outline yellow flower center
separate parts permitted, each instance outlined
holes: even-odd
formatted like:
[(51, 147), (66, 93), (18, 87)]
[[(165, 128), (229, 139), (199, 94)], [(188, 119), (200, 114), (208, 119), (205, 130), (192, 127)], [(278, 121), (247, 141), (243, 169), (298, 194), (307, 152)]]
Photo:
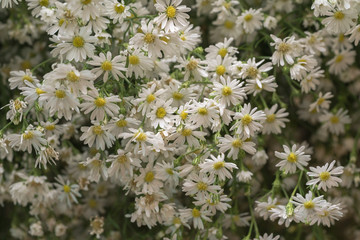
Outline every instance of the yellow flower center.
[(148, 183), (153, 181), (154, 177), (154, 173), (151, 171), (149, 172), (147, 172), (145, 176), (145, 181), (148, 182)]
[(198, 190), (203, 191), (207, 190), (208, 187), (207, 184), (206, 184), (203, 182), (198, 182), (197, 185)]
[(344, 34), (339, 34), (338, 40), (341, 44), (345, 39)]
[(158, 38), (166, 43), (168, 43), (170, 39), (165, 36), (163, 36), (161, 37)]
[(28, 139), (32, 139), (33, 137), (33, 133), (31, 131), (27, 131), (29, 132), (23, 133), (22, 137), (23, 135), (23, 139), (28, 140)]
[(43, 89), (37, 88), (35, 90), (38, 95), (45, 93), (45, 91), (41, 90)]
[(205, 108), (203, 107), (198, 109), (198, 113), (201, 115), (207, 115), (208, 114), (208, 110)]
[(85, 42), (84, 43), (84, 39), (80, 36), (75, 36), (73, 39), (73, 46), (77, 48), (79, 48), (83, 47)]
[(186, 39), (185, 35), (183, 35), (179, 38), (183, 41), (186, 41)]
[(319, 178), (323, 181), (327, 181), (330, 177), (331, 176), (329, 172), (325, 171), (326, 172), (321, 172), (319, 176)]
[(47, 7), (49, 4), (49, 0), (40, 0), (39, 3), (40, 7), (41, 6)]
[(126, 163), (128, 159), (127, 158), (125, 155), (121, 155), (123, 156), (119, 156), (117, 159), (118, 162), (122, 164)]
[(257, 74), (258, 74), (258, 70), (257, 69), (253, 67), (249, 67), (246, 72), (249, 77), (252, 78), (256, 78)]
[(198, 65), (198, 62), (195, 60), (190, 60), (186, 67), (187, 67), (187, 69), (191, 70), (189, 71), (196, 69)]
[(220, 76), (221, 75), (222, 75), (226, 72), (226, 68), (222, 65), (220, 65), (216, 67), (216, 74)]
[(335, 59), (335, 62), (338, 63), (342, 62), (344, 58), (344, 56), (340, 54), (341, 55), (337, 55)]
[(187, 118), (188, 114), (188, 113), (184, 111), (183, 110), (180, 114), (181, 119), (184, 120)]
[(270, 205), (266, 207), (267, 211), (269, 211), (277, 206), (273, 205)]
[(172, 94), (174, 99), (177, 100), (182, 100), (184, 96), (184, 95), (179, 92), (175, 92)]
[(244, 16), (244, 20), (247, 22), (251, 21), (253, 19), (253, 15), (252, 14), (248, 14)]
[(130, 56), (129, 57), (129, 62), (131, 65), (135, 65), (139, 64), (140, 61), (138, 56), (132, 55)]
[(55, 125), (54, 124), (50, 124), (50, 125), (45, 126), (45, 129), (51, 131), (55, 129)]
[(287, 160), (288, 161), (292, 163), (298, 162), (297, 161), (297, 156), (292, 152), (288, 155)]
[(20, 102), (17, 98), (14, 102), (15, 109), (18, 110), (22, 108), (21, 101)]
[(67, 80), (68, 80), (72, 82), (76, 82), (78, 81), (80, 77), (76, 75), (74, 71), (72, 71), (68, 73), (67, 76)]
[(90, 207), (91, 208), (96, 208), (97, 204), (96, 200), (94, 199), (90, 199), (88, 202), (88, 204)]
[(174, 18), (176, 14), (176, 10), (175, 7), (171, 6), (168, 6), (166, 10), (166, 14), (168, 18)]
[(270, 123), (274, 122), (276, 117), (275, 114), (271, 114), (266, 117), (266, 121)]
[(179, 217), (175, 217), (173, 220), (173, 224), (176, 225), (181, 225), (182, 223), (180, 218)]
[(333, 116), (330, 118), (330, 122), (333, 124), (335, 124), (339, 123), (339, 118), (337, 116)]
[(118, 13), (123, 13), (125, 9), (125, 7), (119, 3), (118, 3), (114, 6), (114, 10)]
[(239, 139), (235, 139), (234, 141), (233, 139), (232, 146), (236, 148), (241, 148), (243, 144), (243, 141)]
[(23, 61), (21, 64), (21, 68), (24, 70), (33, 68), (32, 67), (31, 62), (27, 60)]
[(118, 120), (116, 123), (117, 127), (121, 128), (127, 126), (127, 121), (124, 119), (120, 119), (122, 120)]
[(241, 120), (243, 125), (247, 125), (251, 123), (252, 122), (252, 118), (249, 114), (245, 114)]
[(278, 47), (278, 51), (284, 53), (288, 52), (291, 48), (289, 44), (285, 43), (280, 43)]
[(106, 100), (104, 98), (100, 97), (99, 97), (97, 98), (96, 98), (94, 102), (97, 107), (102, 107), (106, 104)]
[(136, 141), (145, 141), (147, 138), (146, 134), (142, 132), (138, 132), (136, 135)]
[(304, 206), (306, 209), (310, 209), (314, 208), (315, 205), (312, 200), (308, 200), (310, 201), (306, 201), (304, 204)]
[(154, 35), (150, 33), (146, 33), (144, 37), (144, 41), (149, 44), (153, 43), (155, 40), (155, 36)]
[(224, 22), (224, 27), (228, 29), (233, 29), (235, 24), (234, 22), (227, 20)]
[(87, 4), (91, 3), (91, 0), (81, 0), (81, 3), (85, 5), (89, 5)]
[(201, 214), (199, 210), (195, 208), (192, 210), (192, 214), (194, 218), (197, 218), (201, 216)]
[(232, 89), (230, 87), (226, 86), (222, 89), (222, 95), (227, 96), (231, 95), (232, 93)]
[(218, 170), (224, 167), (225, 165), (226, 164), (222, 161), (218, 161), (220, 162), (217, 162), (213, 164), (213, 168), (216, 170)]
[(192, 130), (187, 128), (186, 128), (181, 132), (182, 136), (190, 136), (192, 134)]
[(342, 20), (345, 16), (343, 12), (339, 11), (338, 11), (334, 13), (334, 18), (338, 20)]
[(70, 186), (66, 185), (65, 186), (64, 184), (63, 189), (65, 193), (69, 193), (71, 190)]
[(100, 127), (102, 126), (94, 126), (92, 132), (96, 135), (101, 135), (103, 132), (102, 128)]
[(107, 61), (105, 61), (101, 64), (101, 68), (105, 71), (111, 71), (112, 69), (112, 65), (111, 61), (105, 60)]
[(156, 98), (153, 94), (149, 94), (146, 99), (147, 103), (149, 103), (153, 102)]
[(56, 90), (55, 92), (55, 96), (60, 99), (65, 98), (66, 94), (65, 91), (61, 90)]
[(320, 105), (325, 101), (325, 99), (321, 97), (321, 99), (320, 97), (317, 101), (317, 104)]
[(218, 55), (220, 55), (223, 59), (225, 57), (228, 52), (226, 48), (221, 48), (220, 50), (219, 48)]
[(171, 168), (167, 168), (166, 171), (169, 175), (173, 175), (174, 173), (172, 169)]
[(22, 78), (23, 81), (27, 81), (32, 83), (33, 82), (33, 78), (32, 77), (28, 75), (24, 75)]
[(157, 118), (164, 118), (166, 114), (166, 110), (162, 107), (161, 107), (157, 109), (156, 114)]

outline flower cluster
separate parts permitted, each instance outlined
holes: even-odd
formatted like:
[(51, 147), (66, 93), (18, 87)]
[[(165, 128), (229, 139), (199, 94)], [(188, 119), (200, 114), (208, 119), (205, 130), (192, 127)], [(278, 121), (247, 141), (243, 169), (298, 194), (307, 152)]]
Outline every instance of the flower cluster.
[(360, 176), (358, 165), (360, 129), (360, 70), (355, 61), (359, 55), (360, 27), (359, 23), (360, 3), (355, 0), (305, 0), (295, 1), (273, 0), (264, 1), (206, 0), (187, 1), (177, 0), (138, 1), (124, 0), (0, 0), (0, 46), (1, 108), (4, 114), (0, 121), (0, 204), (12, 209), (5, 215), (11, 225), (5, 226), (4, 237), (17, 239), (88, 238), (92, 235), (99, 239), (235, 239), (260, 240), (299, 239), (336, 237), (336, 222), (346, 220), (352, 222), (346, 229), (352, 239), (359, 238), (357, 210)]

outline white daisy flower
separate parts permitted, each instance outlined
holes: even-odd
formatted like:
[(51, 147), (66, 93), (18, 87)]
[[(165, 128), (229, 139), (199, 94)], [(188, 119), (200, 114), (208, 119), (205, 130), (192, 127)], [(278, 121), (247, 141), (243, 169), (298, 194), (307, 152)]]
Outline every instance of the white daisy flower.
[(26, 69), (24, 73), (24, 71), (11, 71), (10, 73), (10, 77), (8, 80), (10, 84), (10, 89), (14, 89), (16, 88), (20, 89), (27, 86), (26, 82), (30, 83), (35, 85), (39, 83), (39, 80), (35, 77), (37, 76), (33, 76), (31, 71), (28, 69)]
[(309, 90), (316, 90), (317, 85), (320, 85), (320, 79), (324, 77), (325, 76), (324, 73), (326, 72), (319, 67), (316, 68), (310, 71), (306, 76), (300, 83), (302, 92), (307, 93), (311, 91)]
[(217, 194), (208, 194), (204, 196), (200, 196), (198, 195), (193, 198), (197, 201), (193, 201), (193, 202), (195, 206), (201, 206), (201, 210), (205, 210), (210, 212), (210, 214), (216, 214), (217, 211), (223, 212), (224, 214), (227, 209), (231, 208), (231, 205), (227, 202), (231, 202), (231, 200), (227, 195), (223, 194), (223, 190), (222, 190)]
[(303, 222), (305, 223), (312, 220), (314, 215), (321, 210), (326, 202), (323, 198), (325, 196), (320, 196), (315, 198), (314, 199), (313, 194), (310, 190), (305, 196), (305, 197), (298, 193), (292, 198), (294, 199), (290, 201), (297, 207), (293, 210), (299, 214), (299, 219)]
[(25, 131), (21, 134), (10, 134), (6, 137), (9, 142), (9, 146), (17, 151), (27, 151), (28, 153), (32, 153), (32, 148), (34, 148), (37, 152), (40, 151), (41, 147), (47, 145), (47, 141), (43, 138), (44, 134), (38, 130), (36, 129), (31, 125), (29, 125)]
[(193, 56), (190, 56), (192, 57), (188, 60), (181, 57), (178, 59), (179, 65), (176, 65), (175, 68), (179, 68), (180, 69), (185, 68), (184, 81), (188, 81), (191, 77), (195, 81), (201, 81), (202, 78), (208, 76), (208, 74), (205, 70), (205, 65), (204, 67), (205, 62), (198, 59)]
[(253, 94), (253, 96), (255, 96), (260, 93), (264, 91), (271, 92), (275, 92), (277, 87), (278, 87), (277, 83), (275, 81), (275, 77), (273, 76), (268, 76), (267, 78), (259, 79), (246, 79), (246, 84), (244, 88), (244, 91), (245, 89), (247, 95)]
[(212, 103), (214, 102), (206, 98), (204, 102), (194, 102), (189, 110), (189, 121), (196, 126), (199, 126), (208, 127), (215, 123), (215, 122), (219, 121), (219, 118), (217, 106)]
[(238, 18), (239, 23), (241, 24), (245, 32), (249, 34), (252, 33), (256, 30), (260, 29), (262, 26), (262, 22), (264, 19), (263, 13), (261, 11), (263, 10), (260, 8), (255, 10), (255, 9), (250, 8), (250, 9), (244, 11)]
[(44, 166), (44, 169), (47, 169), (47, 164), (48, 162), (54, 164), (55, 164), (55, 160), (59, 160), (59, 153), (55, 151), (53, 147), (52, 146), (48, 146), (46, 147), (42, 146), (39, 151), (39, 155), (37, 158), (35, 162), (35, 168), (39, 166), (40, 169), (40, 164)]
[(93, 69), (92, 68), (92, 72), (98, 77), (104, 73), (103, 80), (106, 83), (109, 77), (109, 73), (111, 73), (113, 77), (117, 80), (119, 80), (119, 75), (122, 79), (123, 78), (125, 77), (121, 71), (127, 72), (126, 71), (128, 70), (125, 68), (125, 64), (126, 58), (121, 55), (115, 56), (113, 59), (110, 51), (107, 51), (106, 57), (104, 53), (100, 53), (99, 56), (92, 56), (93, 60), (92, 61), (88, 61), (87, 63), (94, 66), (100, 66)]
[(87, 166), (90, 172), (87, 178), (90, 180), (88, 181), (93, 181), (97, 183), (100, 181), (100, 177), (101, 177), (106, 181), (108, 177), (108, 174), (105, 162), (100, 157), (100, 153), (97, 153), (96, 155), (92, 157), (88, 157), (86, 161), (80, 162), (86, 166)]
[(80, 140), (85, 142), (84, 143), (84, 144), (88, 144), (90, 148), (91, 147), (95, 144), (95, 149), (105, 150), (105, 148), (110, 148), (115, 140), (115, 137), (106, 130), (104, 126), (99, 124), (100, 123), (94, 123), (93, 126), (87, 127), (81, 127), (80, 130), (84, 133), (80, 136)]
[(325, 28), (328, 32), (336, 34), (347, 32), (348, 30), (356, 24), (356, 23), (357, 22), (352, 20), (357, 19), (357, 12), (352, 8), (350, 9), (343, 10), (339, 9), (331, 9), (331, 11), (325, 13), (325, 15), (330, 17), (328, 17), (322, 20), (322, 24), (325, 25)]
[(160, 99), (156, 101), (156, 102), (152, 107), (152, 109), (147, 117), (151, 119), (151, 125), (155, 128), (159, 127), (163, 129), (167, 129), (167, 128), (172, 126), (174, 121), (173, 116), (172, 114), (175, 112), (175, 108), (173, 108), (170, 106), (173, 100), (171, 99), (170, 99), (165, 102), (164, 100)]
[(242, 134), (246, 137), (248, 138), (254, 135), (257, 131), (261, 130), (262, 126), (262, 122), (266, 119), (266, 116), (264, 112), (260, 110), (256, 112), (257, 108), (257, 107), (251, 109), (251, 104), (249, 103), (244, 105), (241, 111), (242, 112), (236, 112), (234, 118), (235, 120), (239, 120), (230, 128), (231, 131), (236, 129), (236, 133), (240, 135)]
[(154, 22), (158, 24), (161, 28), (165, 30), (165, 32), (174, 32), (186, 26), (187, 24), (187, 20), (189, 17), (189, 15), (185, 13), (188, 12), (192, 9), (180, 4), (183, 0), (157, 0), (155, 4), (156, 11), (157, 10), (160, 14), (154, 20)]
[(320, 225), (321, 224), (326, 226), (329, 227), (335, 223), (335, 220), (338, 220), (337, 221), (344, 215), (340, 206), (340, 204), (333, 204), (327, 203), (329, 204), (324, 204), (322, 209), (318, 211), (317, 211), (315, 215), (313, 215), (311, 222), (310, 220), (310, 225), (317, 223), (317, 225)]
[(78, 31), (72, 32), (67, 35), (61, 37), (61, 43), (57, 44), (55, 48), (51, 53), (56, 56), (60, 54), (61, 55), (65, 55), (65, 58), (70, 61), (74, 59), (77, 63), (86, 60), (87, 57), (93, 57), (95, 48), (92, 44), (97, 42), (96, 36), (90, 36), (91, 32), (87, 27), (83, 27)]
[(44, 85), (38, 84), (35, 85), (30, 83), (25, 83), (26, 85), (26, 87), (21, 87), (21, 95), (25, 96), (24, 100), (30, 104), (30, 105), (34, 103), (38, 98), (40, 95), (41, 94), (45, 93), (46, 92), (42, 90)]
[(141, 112), (143, 116), (144, 115), (150, 111), (152, 107), (157, 101), (166, 91), (165, 89), (160, 89), (155, 91), (156, 87), (157, 87), (156, 84), (153, 84), (149, 87), (143, 87), (140, 92), (138, 97), (134, 102), (138, 104), (140, 103), (139, 107), (138, 108), (138, 112), (142, 111)]
[[(130, 127), (129, 132), (125, 132), (118, 135), (121, 137), (125, 140), (129, 138), (130, 138), (127, 143), (124, 150), (128, 150), (133, 149), (135, 154), (139, 152), (137, 151), (141, 151), (142, 155), (145, 157), (148, 151), (147, 144), (151, 146), (153, 145), (155, 146), (159, 146), (163, 145), (163, 142), (159, 142), (159, 139), (151, 132), (150, 131), (144, 132), (142, 128), (136, 129), (131, 128)], [(132, 143), (136, 144), (133, 147)]]
[(89, 114), (91, 111), (90, 120), (93, 121), (103, 121), (105, 117), (105, 112), (109, 117), (113, 117), (118, 114), (120, 107), (115, 103), (121, 102), (121, 100), (117, 96), (101, 97), (97, 91), (89, 91), (87, 95), (82, 95), (81, 97), (83, 98), (84, 102), (80, 104), (81, 110), (82, 111), (84, 111), (84, 114)]
[(294, 144), (291, 149), (287, 146), (283, 145), (284, 152), (279, 152), (275, 151), (275, 155), (276, 157), (281, 159), (282, 161), (277, 164), (276, 167), (280, 167), (280, 170), (284, 171), (286, 174), (291, 173), (289, 174), (295, 173), (297, 168), (298, 168), (303, 171), (303, 167), (307, 166), (308, 165), (308, 161), (310, 161), (310, 155), (305, 155), (305, 146), (302, 146), (297, 149), (297, 148), (296, 144)]
[(236, 160), (239, 156), (238, 157), (239, 150), (243, 150), (248, 153), (252, 155), (255, 154), (256, 150), (254, 147), (256, 144), (250, 141), (248, 141), (247, 137), (244, 136), (240, 138), (239, 136), (235, 137), (231, 136), (227, 134), (223, 137), (219, 137), (219, 141), (218, 148), (219, 146), (219, 151), (224, 153), (229, 150), (227, 157)]
[(245, 90), (241, 87), (243, 86), (243, 82), (240, 83), (237, 79), (231, 80), (230, 76), (225, 79), (225, 78), (221, 76), (220, 77), (219, 81), (220, 82), (216, 81), (213, 82), (214, 86), (214, 92), (210, 95), (215, 96), (214, 100), (219, 102), (221, 106), (226, 107), (228, 107), (232, 105), (236, 105), (242, 102), (246, 97)]
[(59, 198), (60, 202), (66, 202), (66, 203), (69, 208), (71, 207), (73, 202), (76, 203), (78, 203), (77, 197), (81, 197), (81, 195), (79, 192), (80, 187), (76, 184), (71, 184), (69, 180), (65, 180), (62, 175), (59, 175), (54, 179), (58, 182), (54, 183), (54, 184), (56, 188), (59, 195), (58, 196), (58, 200)]
[(282, 40), (272, 34), (270, 35), (274, 42), (270, 43), (270, 45), (275, 47), (275, 51), (272, 56), (272, 61), (274, 65), (278, 65), (284, 66), (286, 61), (289, 65), (295, 64), (294, 63), (294, 58), (300, 55), (300, 44), (299, 42), (295, 40), (295, 36), (287, 37)]
[(280, 134), (281, 132), (281, 128), (285, 128), (285, 122), (289, 122), (289, 119), (285, 118), (290, 114), (288, 113), (287, 113), (285, 108), (280, 109), (276, 112), (278, 105), (279, 104), (275, 104), (269, 110), (268, 108), (264, 109), (265, 115), (266, 115), (266, 119), (263, 124), (263, 127), (262, 132), (265, 134), (271, 134), (269, 133)]
[[(244, 79), (246, 78), (259, 80), (263, 78), (263, 74), (271, 70), (273, 67), (271, 62), (266, 62), (268, 63), (263, 64), (265, 60), (262, 60), (258, 62), (256, 62), (255, 58), (249, 58), (247, 62), (242, 64), (240, 73), (239, 74), (240, 77)], [(261, 84), (257, 84), (259, 85), (260, 88), (261, 86)]]
[(273, 236), (273, 233), (269, 234), (265, 233), (265, 234), (261, 236), (260, 235), (258, 239), (256, 238), (253, 240), (279, 240), (280, 236), (280, 235)]
[(272, 198), (269, 196), (266, 202), (256, 201), (255, 200), (256, 205), (255, 210), (260, 216), (261, 218), (262, 216), (264, 220), (267, 220), (271, 214), (271, 210), (275, 208), (278, 204), (278, 202), (277, 198)]
[(134, 73), (135, 77), (135, 78), (144, 77), (145, 73), (145, 71), (150, 71), (154, 68), (154, 63), (152, 59), (144, 55), (145, 54), (139, 50), (141, 49), (137, 49), (130, 53), (129, 52), (128, 60), (129, 64), (128, 66), (127, 77), (131, 77)]
[(195, 95), (190, 87), (188, 88), (182, 88), (180, 84), (170, 83), (169, 85), (164, 87), (166, 90), (166, 91), (163, 96), (164, 96), (165, 99), (172, 99), (172, 106), (177, 107), (179, 107), (187, 103), (196, 96)]
[(175, 133), (171, 134), (167, 139), (171, 141), (172, 140), (174, 140), (173, 144), (177, 146), (184, 146), (185, 142), (190, 146), (199, 147), (200, 145), (199, 140), (204, 141), (206, 141), (204, 137), (208, 134), (202, 131), (195, 131), (198, 127), (191, 125), (187, 124), (182, 127), (178, 129)]
[(235, 58), (228, 55), (226, 55), (223, 59), (221, 56), (217, 56), (216, 59), (209, 59), (208, 62), (208, 66), (206, 70), (210, 73), (211, 73), (213, 79), (218, 79), (221, 77), (219, 76), (225, 77), (230, 75), (231, 73), (231, 65), (233, 61), (234, 63)]
[(155, 26), (153, 21), (148, 22), (142, 21), (141, 24), (141, 31), (140, 31), (133, 36), (129, 41), (129, 43), (137, 47), (138, 48), (142, 48), (148, 52), (148, 56), (161, 57), (163, 55), (161, 51), (163, 51), (166, 47), (166, 43), (160, 39), (161, 35), (161, 34), (156, 26)]
[(331, 102), (329, 99), (331, 99), (333, 96), (331, 92), (328, 92), (324, 94), (321, 92), (320, 92), (316, 101), (310, 104), (309, 109), (309, 111), (317, 110), (315, 111), (319, 112), (322, 110), (328, 110), (330, 106)]
[(222, 153), (216, 157), (212, 155), (210, 155), (211, 159), (205, 159), (204, 163), (199, 164), (200, 169), (201, 168), (200, 172), (209, 173), (212, 175), (214, 175), (218, 176), (219, 180), (224, 180), (227, 178), (231, 179), (232, 177), (231, 173), (233, 169), (238, 169), (238, 168), (235, 163), (225, 162), (225, 157), (223, 153)]
[(326, 65), (329, 65), (329, 72), (334, 74), (338, 75), (348, 69), (350, 65), (354, 63), (355, 61), (356, 52), (355, 51), (346, 50), (339, 52), (335, 52), (335, 56), (329, 61), (328, 61)]
[(200, 209), (199, 211), (197, 208), (192, 208), (194, 209), (179, 209), (180, 215), (180, 217), (184, 219), (185, 222), (189, 221), (191, 219), (193, 223), (194, 228), (197, 229), (204, 229), (203, 219), (204, 220), (208, 222), (212, 222), (212, 220), (208, 217), (210, 214), (208, 211)]
[(336, 187), (340, 185), (338, 184), (342, 182), (342, 180), (338, 177), (335, 176), (337, 175), (341, 175), (343, 172), (344, 167), (341, 166), (334, 168), (336, 162), (335, 160), (330, 163), (331, 164), (327, 163), (321, 167), (310, 167), (311, 172), (307, 172), (307, 175), (314, 178), (315, 179), (310, 180), (305, 184), (308, 185), (314, 185), (318, 184), (318, 189), (322, 189), (327, 192), (327, 188)]
[(217, 59), (215, 58), (219, 55), (223, 58), (227, 55), (232, 56), (236, 54), (238, 52), (236, 48), (229, 45), (233, 42), (234, 39), (232, 38), (228, 38), (230, 39), (225, 38), (224, 41), (225, 42), (219, 42), (214, 45), (211, 45), (205, 49), (205, 52), (207, 52), (206, 57), (206, 59)]
[(141, 122), (135, 118), (127, 117), (121, 114), (117, 117), (113, 117), (108, 123), (105, 127), (106, 131), (107, 130), (113, 135), (118, 138), (119, 134), (120, 134), (127, 131), (130, 128), (137, 128), (140, 124)]
[(117, 0), (108, 0), (105, 4), (105, 12), (108, 17), (113, 20), (113, 23), (117, 23), (118, 22), (119, 24), (123, 23), (124, 19), (131, 16), (130, 7), (131, 6), (125, 5), (124, 0), (121, 0), (120, 2)]
[(44, 93), (39, 94), (39, 104), (49, 111), (50, 116), (57, 114), (58, 118), (62, 118), (63, 117), (67, 120), (71, 120), (74, 110), (79, 113), (78, 104), (79, 106), (79, 100), (72, 94), (66, 89), (62, 87), (54, 87), (47, 84), (43, 89)]
[(323, 124), (323, 126), (322, 126), (324, 130), (328, 130), (331, 134), (339, 135), (345, 132), (345, 130), (344, 125), (347, 124), (351, 123), (351, 119), (348, 115), (348, 111), (341, 108), (335, 113), (337, 114), (334, 114), (330, 112), (325, 112), (323, 116), (322, 114), (319, 118), (319, 119)]
[(19, 100), (21, 99), (16, 99), (14, 100), (10, 100), (9, 104), (8, 104), (3, 107), (9, 106), (9, 110), (6, 114), (6, 119), (8, 119), (14, 123), (16, 125), (17, 125), (21, 122), (24, 115), (24, 111), (27, 107), (28, 106), (26, 102)]
[(49, 73), (44, 75), (44, 80), (43, 84), (52, 83), (59, 81), (63, 82), (72, 92), (77, 97), (81, 94), (86, 94), (88, 90), (94, 88), (93, 81), (97, 78), (90, 70), (86, 70), (78, 71), (75, 67), (70, 64), (57, 64), (55, 69)]
[(161, 187), (163, 187), (163, 183), (160, 179), (157, 172), (155, 170), (153, 166), (153, 163), (149, 162), (146, 167), (147, 168), (140, 168), (140, 175), (135, 178), (136, 186), (137, 187), (141, 188), (141, 192), (145, 194), (150, 194), (154, 193), (159, 192)]
[(216, 194), (217, 192), (221, 190), (220, 186), (214, 184), (215, 179), (213, 175), (208, 175), (204, 173), (197, 173), (193, 172), (185, 178), (184, 182), (182, 186), (182, 191), (185, 192), (185, 195), (193, 195), (204, 196), (210, 193)]
[(107, 158), (106, 162), (111, 162), (111, 166), (108, 169), (108, 174), (110, 178), (114, 178), (115, 181), (120, 180), (124, 180), (127, 175), (133, 176), (133, 172), (134, 167), (135, 167), (141, 168), (141, 161), (130, 152), (127, 152), (121, 149), (118, 149), (116, 154), (114, 155), (109, 155), (108, 160)]

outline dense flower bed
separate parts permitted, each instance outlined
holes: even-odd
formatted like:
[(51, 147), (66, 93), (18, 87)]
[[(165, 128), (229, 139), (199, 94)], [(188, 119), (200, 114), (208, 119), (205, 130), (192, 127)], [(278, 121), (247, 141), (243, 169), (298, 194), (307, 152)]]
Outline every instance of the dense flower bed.
[(359, 189), (360, 85), (359, 53), (360, 29), (359, 19), (360, 5), (359, 0), (192, 0), (121, 1), (113, 0), (0, 0), (0, 76), (1, 80), (0, 155), (0, 239), (249, 239), (269, 240), (288, 239), (360, 239), (359, 218), (360, 193)]

